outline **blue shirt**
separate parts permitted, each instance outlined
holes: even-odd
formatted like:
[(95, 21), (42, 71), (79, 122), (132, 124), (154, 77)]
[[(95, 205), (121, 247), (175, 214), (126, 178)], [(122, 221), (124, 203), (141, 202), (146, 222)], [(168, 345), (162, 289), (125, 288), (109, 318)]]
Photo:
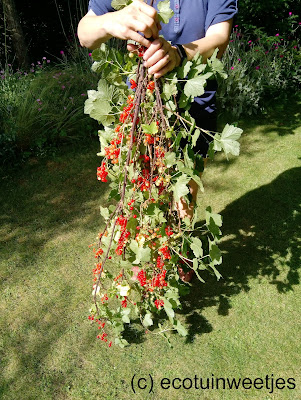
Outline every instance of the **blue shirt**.
[[(175, 15), (170, 19), (168, 24), (162, 24), (162, 29), (160, 32), (166, 40), (171, 41), (172, 44), (186, 44), (204, 37), (208, 28), (212, 25), (231, 19), (237, 12), (237, 0), (170, 0), (170, 5)], [(89, 10), (91, 10), (97, 15), (101, 15), (106, 13), (115, 11), (111, 5), (111, 0), (89, 0)], [(215, 109), (214, 101), (215, 99), (216, 87), (212, 86), (212, 90), (206, 90), (203, 96), (194, 99), (196, 102), (205, 107), (212, 113)], [(156, 9), (156, 0), (154, 6)]]

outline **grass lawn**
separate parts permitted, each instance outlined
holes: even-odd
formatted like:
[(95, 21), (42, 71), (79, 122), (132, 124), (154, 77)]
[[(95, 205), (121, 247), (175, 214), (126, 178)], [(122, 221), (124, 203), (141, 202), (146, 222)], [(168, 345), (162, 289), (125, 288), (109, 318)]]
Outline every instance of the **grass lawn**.
[[(0, 269), (1, 286), (0, 307), (0, 398), (4, 400), (61, 400), (132, 399), (131, 379), (135, 373), (135, 386), (139, 377), (154, 378), (153, 393), (148, 394), (149, 388), (137, 391), (136, 398), (147, 399), (297, 399), (301, 399), (300, 298), (300, 246), (301, 152), (301, 117), (299, 104), (264, 118), (247, 118), (238, 125), (245, 130), (241, 142), (241, 155), (228, 161), (220, 154), (204, 173), (205, 192), (198, 199), (222, 214), (224, 238), (221, 247), (225, 256), (221, 271), (224, 278), (218, 282), (213, 277), (204, 275), (206, 285), (195, 282), (193, 291), (185, 300), (181, 318), (190, 332), (187, 339), (171, 334), (172, 350), (159, 335), (145, 334), (137, 329), (130, 337), (132, 344), (123, 350), (118, 347), (109, 348), (96, 339), (97, 332), (87, 319), (91, 302), (93, 254), (88, 246), (94, 241), (103, 222), (99, 212), (99, 205), (105, 203), (108, 192), (105, 185), (96, 180), (96, 168), (99, 164), (97, 139), (82, 149), (66, 149), (47, 159), (32, 159), (18, 170), (5, 172), (0, 181), (1, 226), (0, 246), (1, 250)], [(218, 389), (195, 389), (194, 376), (205, 379), (226, 378), (262, 378), (265, 387), (257, 389), (223, 389), (221, 380)], [(161, 389), (160, 382), (164, 378), (192, 378), (193, 386), (190, 390), (190, 379), (184, 381), (185, 389)], [(274, 390), (265, 388), (266, 375), (274, 380)], [(289, 389), (288, 378), (294, 378), (296, 389)]]

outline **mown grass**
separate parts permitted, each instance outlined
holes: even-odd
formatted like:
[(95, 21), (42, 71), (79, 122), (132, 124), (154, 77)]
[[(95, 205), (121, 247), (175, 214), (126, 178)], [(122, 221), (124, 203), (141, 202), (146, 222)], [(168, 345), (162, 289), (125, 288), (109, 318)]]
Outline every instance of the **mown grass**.
[[(107, 187), (96, 181), (96, 168), (99, 164), (97, 139), (78, 149), (65, 148), (49, 159), (31, 158), (27, 165), (17, 170), (6, 171), (0, 182), (1, 219), (0, 238), (1, 253), (0, 268), (1, 280), (0, 319), (0, 397), (5, 400), (52, 399), (92, 400), (101, 399), (131, 399), (134, 395), (131, 388), (131, 380), (134, 374), (145, 377), (151, 374), (154, 380), (154, 393), (136, 393), (137, 398), (149, 399), (297, 399), (301, 398), (300, 381), (300, 291), (299, 278), (300, 255), (298, 226), (300, 227), (301, 128), (300, 103), (285, 109), (285, 116), (279, 111), (265, 119), (240, 121), (239, 126), (244, 129), (240, 157), (227, 160), (221, 155), (209, 165), (204, 175), (205, 193), (200, 196), (201, 201), (223, 215), (223, 244), (224, 262), (221, 270), (224, 279), (218, 282), (212, 277), (204, 275), (207, 284), (193, 283), (195, 289), (185, 300), (181, 317), (190, 332), (186, 339), (171, 334), (172, 350), (161, 337), (150, 334), (145, 335), (138, 328), (130, 334), (131, 345), (122, 350), (117, 347), (108, 348), (96, 340), (96, 331), (87, 318), (89, 312), (92, 281), (91, 271), (94, 260), (88, 245), (94, 241), (103, 222), (99, 214), (99, 205), (106, 203)], [(159, 384), (162, 378), (194, 378), (195, 373), (198, 377), (253, 378), (295, 378), (296, 389), (275, 389), (273, 393), (266, 389), (212, 390), (161, 389)]]

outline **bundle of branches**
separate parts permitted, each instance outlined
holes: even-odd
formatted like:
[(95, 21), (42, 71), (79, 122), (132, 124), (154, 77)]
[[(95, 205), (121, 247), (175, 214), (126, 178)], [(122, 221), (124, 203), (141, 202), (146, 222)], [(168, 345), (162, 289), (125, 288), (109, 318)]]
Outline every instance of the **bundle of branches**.
[[(206, 209), (204, 222), (199, 221), (200, 204), (195, 204), (193, 218), (180, 218), (177, 205), (181, 199), (189, 206), (191, 202), (189, 183), (192, 179), (203, 191), (200, 175), (203, 169), (203, 158), (192, 150), (200, 134), (213, 134), (198, 127), (188, 112), (195, 96), (203, 94), (207, 79), (225, 77), (221, 62), (216, 58), (217, 50), (205, 64), (199, 54), (159, 80), (149, 76), (141, 60), (144, 49), (140, 49), (139, 56), (133, 58), (127, 54), (103, 44), (91, 54), (95, 61), (92, 67), (94, 71), (101, 71), (101, 76), (97, 90), (89, 90), (84, 111), (102, 124), (104, 129), (99, 131), (102, 161), (97, 173), (98, 180), (109, 183), (110, 190), (109, 197), (110, 206), (100, 208), (106, 223), (94, 248), (96, 264), (93, 270), (94, 282), (92, 295), (94, 301), (89, 319), (98, 325), (101, 330), (97, 337), (111, 346), (113, 342), (122, 347), (128, 343), (123, 336), (125, 326), (138, 319), (144, 327), (156, 334), (161, 334), (169, 341), (167, 330), (175, 330), (184, 337), (188, 332), (176, 316), (175, 310), (181, 308), (181, 299), (189, 290), (191, 285), (180, 278), (192, 269), (197, 278), (204, 283), (201, 274), (203, 270), (209, 270), (220, 278), (217, 266), (221, 264), (222, 258), (218, 243), (221, 237), (222, 216), (211, 211), (210, 205)], [(241, 129), (227, 124), (222, 133), (215, 133), (209, 152), (212, 158), (216, 151), (224, 150), (228, 154), (238, 155)], [(186, 138), (188, 144), (183, 149), (180, 145), (182, 138)]]

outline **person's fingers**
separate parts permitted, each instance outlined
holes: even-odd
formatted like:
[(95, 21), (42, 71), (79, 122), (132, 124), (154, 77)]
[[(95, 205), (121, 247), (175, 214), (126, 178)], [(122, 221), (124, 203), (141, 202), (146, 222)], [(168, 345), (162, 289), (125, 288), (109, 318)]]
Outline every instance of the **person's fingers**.
[(146, 14), (140, 14), (139, 17), (140, 21), (146, 24), (148, 28), (151, 32), (151, 35), (149, 36), (144, 32), (146, 37), (152, 37), (153, 39), (157, 39), (159, 35), (159, 31), (158, 29), (157, 22)]
[(138, 10), (142, 12), (152, 18), (153, 20), (158, 21), (158, 15), (156, 10), (152, 7), (143, 2), (144, 1), (135, 0), (132, 4), (136, 6)]
[(164, 66), (169, 60), (169, 54), (163, 47), (157, 51), (148, 61), (144, 63), (145, 67), (149, 68), (150, 73), (154, 73), (156, 72)]
[(154, 74), (156, 74), (170, 62), (170, 57), (168, 53), (163, 57), (155, 64), (151, 66), (152, 67), (148, 69), (149, 74), (155, 75), (156, 77), (158, 76)]
[(148, 66), (148, 67), (152, 65), (152, 61), (148, 63), (149, 59), (160, 49), (163, 47), (164, 47), (164, 43), (165, 41), (161, 38), (154, 40), (145, 52), (143, 58), (145, 62), (146, 60), (146, 66)]
[(130, 52), (134, 53), (138, 53), (138, 48), (141, 46), (139, 45), (140, 46), (130, 43), (128, 44), (127, 45), (127, 50)]
[(173, 70), (175, 66), (175, 62), (173, 61), (169, 61), (165, 66), (158, 71), (159, 72), (154, 73), (154, 77), (157, 79), (163, 76), (167, 73)]
[(145, 21), (148, 17), (145, 18), (141, 16), (137, 17), (133, 17), (133, 20), (131, 26), (132, 29), (137, 32), (141, 32), (147, 38), (151, 38), (153, 34), (153, 32), (150, 26)]
[[(166, 59), (166, 57), (169, 61), (170, 55), (171, 47), (169, 43), (165, 41), (162, 42), (162, 47), (158, 48), (160, 44), (156, 44), (154, 47), (158, 50), (154, 52), (152, 51), (153, 54), (146, 60), (145, 61), (145, 66), (149, 68), (155, 65), (161, 61), (162, 59)], [(150, 46), (147, 50), (146, 53), (152, 48), (153, 44), (152, 42)], [(150, 51), (146, 56), (147, 58), (147, 56), (152, 53)]]
[(150, 46), (151, 42), (146, 38), (137, 32), (134, 31), (130, 29), (127, 29), (125, 34), (124, 35), (123, 39), (130, 40), (128, 39), (133, 40), (137, 42), (143, 46), (148, 47)]
[(151, 36), (146, 36), (148, 37), (152, 37), (155, 39), (159, 37), (159, 29), (161, 29), (161, 26), (158, 17), (157, 11), (152, 7), (143, 2), (137, 0), (132, 3), (135, 8), (139, 11), (139, 16), (143, 18), (145, 18), (143, 22), (147, 23), (148, 27), (150, 28), (152, 32)]

